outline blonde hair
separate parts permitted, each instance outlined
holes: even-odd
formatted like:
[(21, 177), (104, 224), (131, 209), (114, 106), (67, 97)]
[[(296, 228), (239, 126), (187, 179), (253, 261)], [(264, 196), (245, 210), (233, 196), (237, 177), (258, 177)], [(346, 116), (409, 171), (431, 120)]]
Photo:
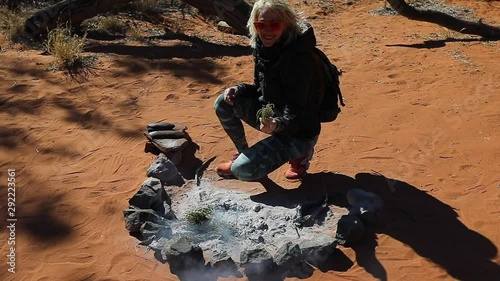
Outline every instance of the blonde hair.
[(306, 27), (305, 21), (302, 17), (302, 13), (298, 13), (293, 10), (292, 9), (286, 0), (259, 0), (254, 3), (247, 25), (250, 37), (250, 44), (252, 48), (256, 48), (256, 45), (258, 36), (258, 32), (253, 23), (255, 21), (257, 21), (261, 11), (267, 8), (277, 12), (281, 20), (285, 22), (285, 30), (282, 36), (285, 45), (295, 40), (297, 36), (301, 34), (305, 31)]

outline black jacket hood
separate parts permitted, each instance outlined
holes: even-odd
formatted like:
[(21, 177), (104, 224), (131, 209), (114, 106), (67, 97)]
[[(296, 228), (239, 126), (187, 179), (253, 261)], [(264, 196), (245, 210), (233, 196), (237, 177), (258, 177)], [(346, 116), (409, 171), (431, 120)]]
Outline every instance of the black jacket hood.
[(269, 47), (264, 47), (260, 38), (257, 38), (257, 42), (255, 51), (254, 56), (258, 57), (261, 62), (268, 66), (276, 63), (283, 54), (291, 52), (302, 52), (306, 51), (313, 49), (316, 45), (316, 39), (313, 28), (310, 24), (306, 23), (306, 30), (302, 34), (298, 35), (296, 39), (289, 43), (285, 45), (282, 39), (278, 40), (273, 46)]

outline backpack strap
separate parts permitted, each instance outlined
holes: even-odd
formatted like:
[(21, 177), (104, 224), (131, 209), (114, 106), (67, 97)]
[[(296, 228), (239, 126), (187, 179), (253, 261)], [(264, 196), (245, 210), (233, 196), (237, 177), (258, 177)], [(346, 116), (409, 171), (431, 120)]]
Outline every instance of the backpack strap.
[(316, 53), (315, 55), (315, 51), (311, 50), (309, 52), (313, 60), (316, 74), (319, 78), (320, 87), (319, 88), (319, 94), (318, 99), (320, 103), (323, 99), (325, 90), (325, 78), (324, 71), (322, 71), (322, 67), (320, 59)]
[[(313, 56), (313, 58), (316, 57), (316, 59), (321, 65), (323, 67), (324, 73), (328, 73), (327, 77), (328, 79), (328, 83), (335, 82), (338, 86), (340, 82), (338, 77), (342, 75), (342, 73), (335, 65), (331, 63), (328, 57), (320, 50), (316, 48), (314, 50), (310, 51)], [(339, 87), (337, 93), (340, 103), (342, 106), (346, 106), (345, 105), (342, 94)], [(325, 63), (321, 64), (322, 60)]]

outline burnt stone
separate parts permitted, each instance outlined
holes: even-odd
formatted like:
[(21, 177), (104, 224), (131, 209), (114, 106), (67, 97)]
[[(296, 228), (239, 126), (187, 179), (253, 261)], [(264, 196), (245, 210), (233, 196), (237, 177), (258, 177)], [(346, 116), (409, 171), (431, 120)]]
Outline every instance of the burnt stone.
[(159, 224), (166, 224), (167, 220), (159, 215), (153, 210), (149, 209), (145, 210), (143, 209), (139, 209), (132, 207), (123, 211), (125, 222), (125, 226), (127, 230), (131, 233), (139, 233), (142, 225), (144, 223), (147, 221), (153, 222)]
[(349, 212), (349, 215), (354, 215), (358, 217), (363, 223), (368, 225), (372, 225), (377, 223), (379, 219), (379, 213), (382, 208), (383, 204), (382, 200), (379, 196), (374, 193), (366, 191), (359, 189), (350, 189), (347, 194), (347, 198), (350, 205), (352, 206)]
[(160, 181), (156, 178), (151, 177), (146, 179), (139, 190), (133, 197), (129, 199), (129, 204), (138, 208), (143, 209), (152, 209), (157, 212), (161, 214), (165, 214), (165, 208), (164, 203), (171, 205), (171, 200), (162, 185)]
[(275, 256), (275, 262), (277, 266), (284, 270), (290, 269), (301, 263), (303, 260), (301, 251), (298, 245), (291, 242), (287, 242), (281, 246), (278, 250)]
[(171, 240), (171, 243), (166, 244), (161, 251), (162, 258), (168, 262), (172, 273), (180, 272), (186, 270), (195, 268), (199, 268), (203, 267), (205, 262), (204, 260), (203, 253), (200, 247), (191, 243), (186, 237), (182, 237)]
[(342, 216), (338, 222), (337, 227), (336, 239), (339, 244), (345, 246), (350, 246), (360, 241), (364, 238), (365, 232), (365, 227), (363, 223), (358, 216), (349, 214), (351, 215), (346, 215)]
[(273, 263), (273, 258), (270, 253), (266, 250), (262, 248), (257, 248), (253, 249), (246, 249), (241, 252), (240, 257), (240, 265), (244, 268), (247, 275), (254, 275), (262, 273), (268, 272), (272, 269)]
[(310, 239), (302, 241), (299, 245), (302, 251), (302, 254), (305, 260), (310, 264), (316, 267), (320, 267), (326, 261), (331, 258), (336, 249), (337, 242), (333, 237), (326, 235), (319, 235)]
[(182, 178), (175, 165), (167, 158), (163, 156), (159, 156), (151, 166), (147, 169), (147, 176), (156, 178), (160, 180), (162, 184), (167, 185), (175, 185), (180, 186), (185, 182)]
[(148, 239), (154, 236), (156, 238), (163, 237), (170, 238), (172, 235), (172, 230), (169, 226), (157, 224), (150, 221), (147, 221), (141, 225), (140, 230), (143, 239)]

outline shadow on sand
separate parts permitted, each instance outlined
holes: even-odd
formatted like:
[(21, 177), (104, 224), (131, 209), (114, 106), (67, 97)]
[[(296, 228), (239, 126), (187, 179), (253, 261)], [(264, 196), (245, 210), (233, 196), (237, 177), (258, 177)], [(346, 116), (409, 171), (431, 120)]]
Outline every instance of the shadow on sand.
[(267, 192), (254, 196), (254, 200), (273, 205), (287, 201), (302, 200), (306, 197), (311, 200), (322, 198), (327, 194), (331, 203), (339, 206), (348, 207), (346, 197), (347, 191), (353, 188), (358, 188), (378, 194), (384, 200), (384, 207), (381, 216), (381, 221), (378, 225), (368, 229), (368, 233), (362, 242), (352, 247), (356, 254), (356, 262), (373, 276), (381, 280), (387, 280), (387, 274), (384, 268), (375, 256), (375, 249), (377, 245), (377, 234), (385, 234), (409, 246), (419, 255), (429, 260), (446, 270), (450, 276), (458, 280), (497, 280), (500, 275), (500, 266), (492, 261), (498, 253), (496, 246), (487, 238), (465, 226), (458, 218), (457, 214), (453, 208), (427, 193), (405, 182), (387, 178), (382, 175), (359, 173), (353, 178), (344, 175), (325, 172), (307, 175), (297, 189), (287, 190), (282, 188), (268, 179), (262, 182)]
[[(498, 253), (496, 246), (484, 236), (468, 228), (458, 219), (458, 215), (453, 208), (427, 193), (405, 182), (387, 178), (379, 174), (359, 173), (353, 178), (345, 175), (326, 172), (307, 175), (297, 189), (285, 189), (268, 178), (259, 181), (267, 191), (250, 197), (253, 201), (273, 206), (291, 207), (297, 203), (312, 200), (320, 200), (328, 196), (329, 203), (342, 207), (350, 208), (346, 198), (348, 189), (357, 188), (378, 194), (384, 202), (379, 224), (368, 228), (364, 240), (351, 247), (356, 252), (356, 263), (378, 280), (388, 280), (387, 272), (376, 256), (375, 250), (378, 245), (377, 234), (385, 234), (409, 246), (419, 255), (445, 269), (452, 278), (459, 280), (497, 280), (500, 275), (500, 266), (492, 261)], [(347, 271), (354, 263), (339, 250), (334, 252), (323, 267), (316, 267), (323, 272), (332, 271)], [(260, 280), (281, 281), (285, 280), (284, 274), (276, 271), (256, 276), (247, 276), (248, 280)], [(206, 268), (203, 273), (205, 280), (214, 280), (223, 275), (238, 276), (238, 271), (221, 273)], [(179, 272), (175, 274), (183, 281), (199, 281), (194, 275), (187, 272)], [(305, 279), (311, 276), (314, 269), (307, 265), (299, 275), (292, 276), (301, 279)]]

